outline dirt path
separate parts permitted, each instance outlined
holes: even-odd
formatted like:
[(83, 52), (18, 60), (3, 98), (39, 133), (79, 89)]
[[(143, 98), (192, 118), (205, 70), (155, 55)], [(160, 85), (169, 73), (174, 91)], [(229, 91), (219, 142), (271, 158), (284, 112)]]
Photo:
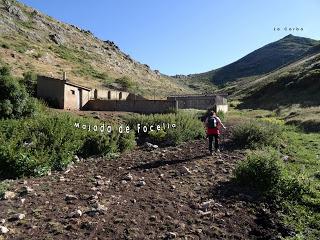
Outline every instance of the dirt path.
[[(4, 236), (8, 239), (173, 239), (250, 239), (255, 238), (270, 239), (273, 234), (263, 220), (255, 204), (251, 202), (250, 197), (244, 194), (234, 194), (229, 182), (235, 163), (243, 158), (243, 154), (238, 151), (230, 151), (226, 150), (218, 156), (207, 156), (205, 140), (201, 140), (179, 146), (149, 151), (141, 148), (122, 155), (117, 160), (90, 159), (76, 163), (68, 173), (54, 173), (50, 176), (16, 181), (12, 181), (11, 188), (18, 195), (13, 199), (0, 201), (0, 221), (0, 225), (6, 226), (10, 231)], [(276, 226), (271, 225), (272, 230)]]

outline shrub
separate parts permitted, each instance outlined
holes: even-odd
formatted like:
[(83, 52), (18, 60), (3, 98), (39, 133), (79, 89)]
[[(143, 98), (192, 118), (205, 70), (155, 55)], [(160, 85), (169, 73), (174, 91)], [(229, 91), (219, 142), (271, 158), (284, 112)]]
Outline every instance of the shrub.
[(96, 155), (107, 155), (107, 154), (130, 149), (134, 146), (135, 140), (133, 134), (120, 134), (116, 131), (110, 135), (103, 133), (74, 128), (74, 123), (87, 124), (99, 124), (98, 120), (91, 120), (78, 117), (73, 117), (66, 114), (44, 114), (35, 118), (19, 120), (0, 120), (0, 176), (10, 178), (24, 176), (42, 175), (51, 170), (63, 170), (72, 161), (75, 154), (85, 157)]
[(244, 186), (249, 187), (257, 191), (264, 196), (273, 196), (273, 200), (288, 199), (293, 199), (297, 200), (301, 199), (303, 195), (309, 191), (307, 185), (302, 181), (297, 178), (293, 178), (286, 171), (283, 163), (280, 159), (280, 154), (275, 150), (271, 148), (265, 148), (267, 149), (253, 151), (248, 154), (245, 160), (238, 164), (234, 172), (236, 182)]
[(36, 94), (37, 78), (37, 77), (35, 73), (31, 71), (30, 71), (23, 73), (23, 84), (25, 85), (26, 89), (30, 96), (34, 96), (35, 98)]
[(239, 164), (235, 170), (235, 177), (238, 182), (243, 185), (251, 187), (261, 192), (266, 192), (270, 191), (273, 187), (279, 183), (281, 179), (283, 167), (279, 159), (279, 155), (276, 151), (268, 149), (264, 151), (256, 151), (249, 154), (246, 159)]
[[(189, 140), (204, 138), (205, 134), (205, 130), (202, 122), (198, 118), (195, 114), (184, 112), (179, 112), (176, 114), (164, 114), (142, 115), (137, 114), (132, 116), (127, 117), (126, 121), (131, 128), (134, 129), (140, 142), (150, 141), (157, 144), (166, 145), (176, 145)], [(158, 125), (162, 126), (160, 131), (149, 131), (145, 134), (142, 130), (137, 134), (137, 124), (141, 124), (143, 126), (154, 126)], [(164, 129), (163, 124), (170, 124), (169, 128), (166, 126)], [(175, 128), (171, 127), (172, 124), (175, 124)]]
[(24, 86), (20, 84), (18, 80), (14, 78), (10, 75), (10, 69), (6, 67), (2, 67), (0, 70), (0, 118), (20, 118), (30, 116), (35, 113), (36, 109), (36, 104), (34, 99), (30, 98)]
[(120, 84), (122, 89), (126, 91), (127, 90), (132, 89), (134, 87), (134, 83), (129, 77), (125, 76), (120, 78), (119, 78), (114, 81), (119, 84)]
[(238, 146), (253, 149), (265, 146), (278, 146), (281, 141), (283, 133), (284, 127), (281, 125), (266, 121), (260, 120), (254, 120), (256, 121), (244, 122), (239, 124), (235, 126), (232, 130), (232, 139)]

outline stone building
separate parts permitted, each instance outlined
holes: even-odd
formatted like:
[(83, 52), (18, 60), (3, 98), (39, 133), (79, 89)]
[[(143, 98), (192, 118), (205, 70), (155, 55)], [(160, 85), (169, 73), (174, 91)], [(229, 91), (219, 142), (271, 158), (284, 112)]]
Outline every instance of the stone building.
[(43, 99), (48, 102), (51, 106), (56, 107), (61, 109), (76, 110), (83, 110), (90, 99), (91, 100), (99, 99), (102, 100), (126, 100), (138, 98), (140, 96), (134, 96), (128, 92), (106, 89), (93, 89), (74, 83), (66, 79), (66, 74), (64, 73), (62, 80), (60, 79), (44, 76), (38, 76), (37, 83), (37, 97)]
[(69, 81), (64, 76), (64, 80), (43, 76), (38, 76), (37, 83), (37, 97), (43, 99), (53, 106), (59, 108), (64, 109), (77, 110), (82, 109), (83, 106), (89, 101), (91, 89)]

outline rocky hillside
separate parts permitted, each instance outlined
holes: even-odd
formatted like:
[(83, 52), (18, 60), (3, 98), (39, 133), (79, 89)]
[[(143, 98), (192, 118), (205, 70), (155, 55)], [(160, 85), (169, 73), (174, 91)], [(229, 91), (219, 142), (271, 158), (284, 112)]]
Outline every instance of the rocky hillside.
[(199, 74), (189, 75), (188, 77), (195, 81), (210, 81), (216, 84), (223, 84), (227, 82), (234, 81), (238, 79), (266, 74), (274, 70), (298, 60), (299, 59), (309, 52), (312, 47), (316, 46), (320, 42), (312, 39), (294, 36), (291, 34), (275, 42), (266, 45), (252, 52), (240, 59), (230, 64), (218, 69)]
[(30, 71), (34, 71), (35, 73), (58, 77), (62, 76), (63, 71), (67, 72), (70, 79), (78, 83), (91, 87), (101, 87), (105, 86), (114, 87), (118, 87), (120, 81), (115, 79), (126, 77), (126, 82), (128, 82), (132, 91), (151, 96), (156, 88), (157, 95), (161, 96), (173, 93), (189, 93), (194, 92), (190, 88), (183, 84), (179, 83), (173, 78), (163, 75), (159, 71), (150, 69), (148, 65), (139, 63), (126, 54), (121, 51), (116, 44), (108, 40), (104, 41), (97, 38), (88, 30), (81, 29), (75, 26), (66, 24), (58, 21), (18, 2), (14, 0), (0, 0), (0, 64), (9, 64), (13, 69), (14, 74), (20, 76), (25, 72)]

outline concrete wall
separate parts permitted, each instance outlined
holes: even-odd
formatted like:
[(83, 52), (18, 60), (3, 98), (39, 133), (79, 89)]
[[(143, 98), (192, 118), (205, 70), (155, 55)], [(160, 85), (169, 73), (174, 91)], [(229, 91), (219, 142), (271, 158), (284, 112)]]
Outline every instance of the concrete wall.
[(102, 111), (123, 111), (127, 112), (148, 113), (164, 113), (173, 110), (177, 109), (177, 101), (159, 100), (130, 100), (124, 101), (112, 100), (108, 100), (96, 99), (94, 100), (90, 100), (84, 107), (85, 110)]
[(65, 85), (64, 96), (64, 109), (75, 110), (81, 109), (80, 108), (80, 91), (82, 91), (78, 89), (78, 87), (67, 85)]
[(128, 92), (112, 90), (98, 89), (97, 90), (97, 96), (96, 94), (97, 99), (101, 99), (116, 100), (126, 100), (129, 95), (129, 93)]
[(81, 89), (82, 92), (81, 95), (82, 96), (80, 108), (81, 109), (85, 106), (90, 99), (91, 97), (91, 92), (93, 91), (89, 91), (85, 89)]
[(38, 76), (37, 83), (37, 97), (41, 98), (47, 101), (52, 105), (55, 107), (62, 108), (64, 107), (64, 81), (51, 78), (43, 76)]
[(221, 111), (225, 113), (228, 112), (228, 105), (221, 105), (217, 104), (215, 107), (215, 111), (217, 112)]
[(186, 95), (184, 96), (170, 96), (166, 99), (171, 100), (176, 100), (178, 103), (179, 109), (190, 109), (188, 108), (196, 109), (200, 109), (205, 110), (211, 108), (215, 108), (219, 105), (219, 109), (223, 109), (224, 110), (228, 109), (227, 100), (227, 99), (221, 96), (211, 95)]
[(206, 96), (195, 96), (197, 97), (190, 96), (186, 97), (180, 96), (182, 97), (176, 96), (174, 97), (169, 97), (166, 99), (171, 100), (177, 100), (178, 102), (179, 109), (187, 109), (191, 108), (198, 109), (203, 109), (205, 110), (211, 107), (215, 104), (215, 98)]

